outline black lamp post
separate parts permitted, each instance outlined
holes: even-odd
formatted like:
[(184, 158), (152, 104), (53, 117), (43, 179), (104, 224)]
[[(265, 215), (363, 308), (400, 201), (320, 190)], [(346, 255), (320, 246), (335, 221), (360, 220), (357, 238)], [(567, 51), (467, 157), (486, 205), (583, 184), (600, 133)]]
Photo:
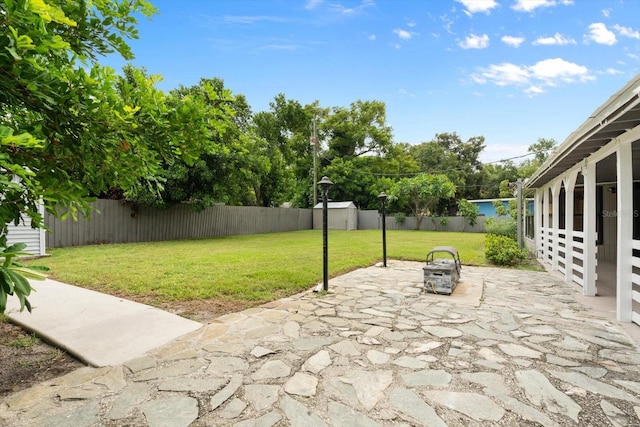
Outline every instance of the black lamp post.
[(378, 198), (381, 200), (382, 204), (381, 212), (382, 216), (382, 228), (383, 248), (383, 267), (387, 267), (386, 243), (386, 223), (385, 204), (388, 197), (385, 192), (381, 192)]
[(327, 176), (323, 176), (321, 180), (318, 183), (322, 189), (323, 203), (323, 290), (328, 292), (328, 225), (327, 227), (328, 219), (328, 194), (329, 188), (333, 183), (329, 180)]

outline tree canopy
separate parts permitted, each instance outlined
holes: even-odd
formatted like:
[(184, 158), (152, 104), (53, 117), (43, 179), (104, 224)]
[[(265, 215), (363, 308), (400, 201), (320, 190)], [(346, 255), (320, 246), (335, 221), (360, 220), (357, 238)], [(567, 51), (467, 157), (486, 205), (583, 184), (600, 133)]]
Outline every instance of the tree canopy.
[(44, 225), (38, 204), (57, 217), (88, 215), (94, 197), (118, 197), (129, 203), (163, 207), (186, 202), (198, 210), (216, 203), (239, 205), (279, 206), (286, 202), (299, 207), (312, 206), (316, 177), (327, 175), (335, 183), (330, 192), (333, 200), (353, 200), (360, 209), (377, 209), (379, 192), (386, 191), (398, 212), (413, 212), (420, 220), (424, 214), (445, 215), (467, 206), (461, 200), (500, 196), (500, 185), (530, 175), (549, 155), (556, 141), (542, 138), (528, 148), (533, 158), (517, 163), (483, 165), (480, 160), (486, 138), (476, 135), (464, 141), (454, 132), (439, 133), (430, 141), (415, 145), (394, 142), (392, 127), (387, 123), (386, 104), (377, 100), (356, 100), (347, 106), (322, 107), (318, 101), (304, 105), (280, 93), (275, 96), (267, 111), (253, 112), (244, 95), (230, 91), (218, 77), (203, 77), (197, 84), (163, 91), (158, 86), (163, 77), (129, 65), (119, 72), (100, 65), (102, 56), (113, 53), (129, 60), (134, 57), (128, 42), (137, 37), (137, 19), (155, 14), (155, 9), (147, 0), (5, 0), (0, 3), (0, 19), (5, 29), (0, 38), (0, 247), (11, 273), (0, 274), (0, 311), (4, 297), (15, 292), (21, 299), (29, 295), (28, 284), (13, 276), (21, 268), (12, 260), (21, 254), (21, 246), (7, 248), (8, 225), (29, 216), (35, 228)]

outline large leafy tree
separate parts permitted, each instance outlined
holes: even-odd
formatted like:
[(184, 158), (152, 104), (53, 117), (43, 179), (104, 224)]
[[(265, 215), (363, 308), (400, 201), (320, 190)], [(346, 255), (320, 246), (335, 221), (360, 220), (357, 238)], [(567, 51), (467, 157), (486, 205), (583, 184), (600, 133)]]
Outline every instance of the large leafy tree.
[(328, 140), (329, 158), (340, 157), (356, 157), (365, 155), (385, 153), (392, 143), (392, 129), (386, 122), (386, 105), (380, 101), (358, 101), (351, 103), (350, 108), (335, 107), (323, 123), (323, 128), (327, 135)]
[(256, 165), (259, 152), (255, 147), (255, 140), (250, 137), (251, 111), (243, 95), (233, 96), (220, 79), (201, 79), (198, 84), (190, 87), (181, 86), (170, 92), (166, 98), (174, 135), (181, 140), (202, 148), (191, 158), (180, 157), (167, 159), (163, 162), (163, 169), (157, 177), (162, 183), (160, 190), (148, 186), (144, 181), (124, 194), (129, 201), (156, 207), (166, 207), (180, 203), (188, 203), (197, 211), (218, 202), (236, 205), (255, 204), (252, 189), (255, 175), (261, 167)]
[[(117, 89), (119, 78), (113, 70), (101, 66), (96, 62), (101, 55), (117, 53), (128, 59), (134, 57), (126, 41), (137, 36), (136, 21), (138, 15), (151, 15), (155, 9), (146, 0), (102, 0), (89, 2), (84, 0), (4, 0), (0, 5), (0, 19), (5, 30), (0, 36), (0, 192), (3, 202), (0, 207), (0, 249), (10, 252), (6, 245), (7, 224), (20, 222), (25, 215), (31, 216), (34, 227), (42, 226), (42, 218), (38, 212), (38, 203), (42, 202), (49, 212), (61, 214), (57, 206), (75, 215), (78, 210), (88, 214), (91, 194), (99, 194), (114, 185), (126, 190), (143, 179), (152, 180), (164, 159), (180, 156), (190, 162), (201, 149), (194, 141), (181, 140), (173, 136), (170, 117), (165, 114), (162, 102), (153, 108), (148, 104), (136, 105), (131, 98), (122, 97)], [(0, 276), (0, 310), (4, 310), (7, 294), (17, 294), (24, 306), (29, 307), (25, 298), (31, 290), (20, 280), (3, 272)], [(12, 269), (11, 257), (5, 257), (4, 269)], [(141, 121), (149, 126), (138, 126)]]
[(414, 177), (401, 179), (395, 183), (388, 193), (389, 197), (389, 201), (401, 206), (405, 204), (416, 218), (416, 229), (419, 229), (422, 219), (427, 216), (439, 216), (438, 207), (442, 202), (454, 198), (456, 189), (455, 186), (447, 176), (443, 174), (421, 174)]
[[(456, 186), (458, 198), (474, 199), (479, 198), (482, 181), (482, 164), (479, 157), (485, 146), (485, 139), (481, 136), (471, 137), (465, 142), (455, 133), (438, 133), (431, 141), (416, 145), (411, 148), (411, 152), (424, 173), (437, 174), (446, 174)], [(455, 210), (456, 203), (452, 200), (444, 202), (443, 208)]]
[(256, 134), (264, 143), (264, 152), (268, 160), (269, 167), (268, 172), (261, 180), (260, 185), (263, 194), (262, 205), (278, 204), (286, 200), (293, 201), (294, 205), (302, 207), (308, 207), (312, 205), (314, 184), (313, 179), (313, 148), (310, 144), (314, 119), (316, 123), (317, 145), (317, 155), (322, 156), (321, 144), (325, 138), (321, 123), (328, 110), (320, 108), (317, 102), (303, 106), (297, 101), (287, 99), (284, 94), (278, 94), (270, 104), (270, 110), (255, 114), (253, 120)]

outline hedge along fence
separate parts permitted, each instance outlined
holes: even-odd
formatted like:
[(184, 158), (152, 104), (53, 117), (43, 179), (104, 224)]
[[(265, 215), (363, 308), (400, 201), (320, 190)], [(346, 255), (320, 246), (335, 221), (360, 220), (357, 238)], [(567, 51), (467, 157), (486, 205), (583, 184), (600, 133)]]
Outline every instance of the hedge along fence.
[[(464, 232), (474, 232), (481, 233), (485, 232), (484, 224), (485, 216), (478, 216), (476, 225), (470, 226), (466, 218), (458, 216), (453, 217), (446, 217), (446, 224), (441, 226), (440, 218), (436, 218), (426, 217), (422, 219), (419, 229), (425, 231), (441, 231)], [(374, 210), (358, 211), (358, 229), (372, 229), (381, 228), (381, 216), (379, 212)], [(403, 217), (403, 221), (399, 222), (394, 214), (388, 214), (386, 217), (386, 230), (415, 230), (416, 218), (411, 216)]]
[(312, 229), (312, 210), (308, 209), (229, 206), (212, 206), (200, 212), (194, 212), (189, 205), (178, 205), (164, 210), (142, 207), (135, 209), (130, 206), (114, 200), (98, 200), (93, 205), (98, 212), (94, 212), (89, 220), (80, 215), (77, 222), (72, 220), (61, 221), (48, 214), (44, 217), (48, 231), (45, 245), (50, 248), (76, 246), (107, 243), (126, 243), (216, 237), (302, 230)]

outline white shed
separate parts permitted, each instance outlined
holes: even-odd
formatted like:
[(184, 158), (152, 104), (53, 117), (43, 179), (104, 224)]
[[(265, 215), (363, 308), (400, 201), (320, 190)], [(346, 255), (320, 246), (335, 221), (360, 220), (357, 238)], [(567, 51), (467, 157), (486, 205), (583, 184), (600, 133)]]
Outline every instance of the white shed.
[[(328, 202), (327, 206), (328, 208), (327, 216), (328, 220), (328, 229), (339, 230), (358, 230), (358, 213), (356, 205), (351, 201), (346, 201), (344, 202)], [(313, 208), (313, 229), (322, 229), (322, 211), (323, 205), (321, 201)]]
[(7, 243), (9, 246), (21, 242), (26, 244), (25, 252), (28, 252), (34, 256), (45, 256), (45, 244), (46, 238), (44, 229), (31, 228), (31, 218), (27, 217), (17, 226), (12, 223), (8, 226)]

